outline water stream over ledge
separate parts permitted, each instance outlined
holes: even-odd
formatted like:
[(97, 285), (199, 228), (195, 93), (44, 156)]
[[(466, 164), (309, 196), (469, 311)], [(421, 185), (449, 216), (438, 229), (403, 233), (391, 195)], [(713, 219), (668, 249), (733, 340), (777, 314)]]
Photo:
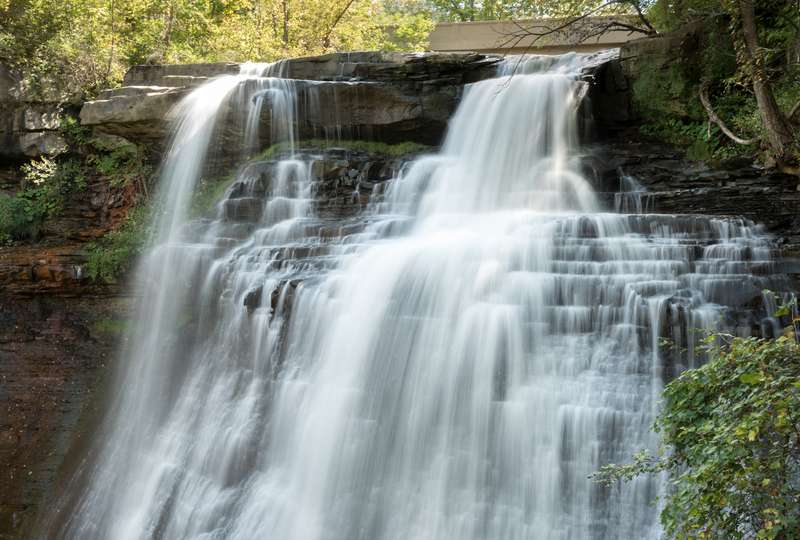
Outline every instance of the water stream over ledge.
[(188, 207), (224, 109), (241, 115), (243, 151), (255, 151), (261, 108), (269, 108), (274, 140), (293, 141), (297, 110), (294, 81), (261, 75), (281, 72), (277, 66), (246, 65), (241, 74), (220, 77), (193, 91), (175, 112), (174, 137), (164, 163), (156, 243), (137, 271), (143, 295), (112, 408), (65, 504), (69, 515), (54, 536), (75, 539), (216, 538), (303, 540), (629, 539), (659, 537), (657, 496), (664, 490), (663, 478), (644, 478), (610, 489), (586, 478), (605, 463), (627, 461), (637, 450), (658, 446), (650, 427), (665, 379), (702, 360), (696, 350), (697, 331), (717, 328), (743, 334), (757, 326), (765, 335), (773, 331), (767, 308), (750, 305), (763, 289), (786, 290), (786, 278), (776, 273), (773, 244), (760, 227), (738, 219), (648, 214), (636, 181), (616, 202), (619, 213), (604, 211), (582, 167), (578, 138), (578, 110), (585, 83), (577, 79), (583, 55), (507, 62), (496, 78), (468, 86), (440, 153), (421, 157), (401, 169), (358, 216), (336, 219), (316, 212), (317, 158), (288, 147), (286, 160), (251, 162), (241, 167), (214, 220), (188, 220)]

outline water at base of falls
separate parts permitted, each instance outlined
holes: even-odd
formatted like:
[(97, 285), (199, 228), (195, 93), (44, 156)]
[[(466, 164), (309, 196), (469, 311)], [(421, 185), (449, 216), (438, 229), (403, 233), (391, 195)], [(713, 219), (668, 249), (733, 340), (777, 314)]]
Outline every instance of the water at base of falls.
[[(175, 139), (164, 168), (163, 213), (155, 246), (138, 270), (144, 293), (117, 397), (80, 474), (56, 536), (68, 538), (273, 538), (282, 540), (473, 539), (650, 539), (659, 536), (657, 496), (664, 490), (663, 478), (644, 478), (608, 489), (586, 478), (605, 463), (627, 461), (637, 450), (658, 446), (650, 427), (665, 378), (697, 363), (695, 330), (718, 328), (745, 334), (763, 313), (748, 307), (764, 288), (786, 288), (775, 268), (772, 246), (760, 228), (740, 220), (692, 216), (604, 213), (581, 167), (576, 134), (581, 85), (574, 72), (580, 55), (534, 63), (468, 87), (439, 154), (420, 158), (403, 169), (359, 216), (335, 219), (317, 214), (315, 157), (290, 150), (287, 160), (253, 162), (241, 168), (214, 220), (186, 222), (186, 208), (223, 104), (238, 103), (247, 128), (242, 145), (252, 151), (259, 107), (270, 107), (287, 139), (295, 137), (291, 81), (261, 77), (258, 70), (212, 81), (189, 96), (179, 111)], [(670, 338), (675, 345), (667, 350), (660, 338)]]

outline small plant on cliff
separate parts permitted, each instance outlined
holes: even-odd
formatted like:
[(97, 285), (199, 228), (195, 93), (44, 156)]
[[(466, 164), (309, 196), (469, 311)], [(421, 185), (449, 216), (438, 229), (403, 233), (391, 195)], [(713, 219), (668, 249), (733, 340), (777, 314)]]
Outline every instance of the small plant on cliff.
[(59, 131), (76, 158), (83, 161), (88, 172), (101, 177), (105, 183), (115, 188), (123, 187), (132, 185), (136, 187), (138, 192), (147, 195), (147, 183), (152, 174), (152, 168), (147, 161), (144, 148), (121, 137), (112, 135), (92, 136), (92, 130), (80, 124), (79, 119), (71, 115), (65, 115), (60, 123)]
[[(409, 141), (391, 144), (376, 141), (354, 140), (341, 140), (307, 139), (298, 142), (295, 147), (299, 150), (308, 150), (343, 149), (354, 152), (361, 152), (396, 158), (402, 157), (429, 151), (431, 147), (423, 144)], [(263, 160), (274, 159), (282, 153), (287, 152), (290, 147), (288, 143), (280, 142), (267, 148), (251, 159), (256, 160)]]
[(110, 141), (96, 138), (89, 140), (90, 150), (86, 158), (87, 163), (114, 188), (129, 186), (135, 186), (138, 192), (146, 196), (148, 191), (147, 186), (153, 171), (146, 159), (144, 150), (138, 145), (129, 142), (123, 139)]
[(222, 200), (224, 194), (236, 179), (236, 175), (232, 174), (221, 178), (203, 178), (199, 181), (196, 189), (193, 195), (190, 210), (190, 216), (196, 218), (211, 215), (216, 204)]
[(594, 478), (609, 485), (645, 474), (668, 472), (671, 479), (661, 517), (668, 538), (754, 538), (787, 539), (800, 538), (800, 346), (790, 337), (767, 340), (712, 336), (707, 343), (723, 343), (709, 347), (710, 361), (701, 368), (686, 371), (665, 388), (663, 408), (655, 424), (665, 448), (664, 456), (637, 453), (632, 464), (604, 466)]
[(70, 114), (65, 114), (60, 121), (59, 132), (65, 140), (69, 148), (75, 148), (83, 146), (89, 143), (91, 133), (90, 129), (80, 124), (80, 120), (75, 116)]
[(19, 197), (11, 196), (4, 194), (0, 194), (0, 244), (8, 244), (17, 239), (26, 238), (30, 235), (35, 224), (35, 220), (30, 215), (30, 211), (27, 201)]
[(107, 234), (100, 240), (89, 245), (87, 249), (87, 262), (85, 267), (89, 277), (96, 281), (110, 283), (114, 282), (130, 270), (136, 258), (141, 252), (146, 244), (150, 213), (148, 207), (141, 205), (130, 210), (127, 217), (118, 227)]
[(58, 162), (46, 156), (25, 165), (21, 168), (23, 175), (22, 189), (13, 196), (5, 195), (0, 196), (0, 241), (7, 243), (14, 240), (35, 239), (38, 235), (44, 221), (58, 214), (61, 210), (66, 196), (73, 192), (84, 189), (86, 185), (86, 175), (81, 163), (74, 159), (68, 159)]

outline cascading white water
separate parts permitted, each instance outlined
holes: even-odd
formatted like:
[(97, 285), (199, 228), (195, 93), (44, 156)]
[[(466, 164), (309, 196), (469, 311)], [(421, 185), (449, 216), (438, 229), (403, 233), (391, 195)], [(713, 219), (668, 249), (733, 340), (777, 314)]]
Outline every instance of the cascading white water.
[[(295, 155), (282, 162), (256, 162), (243, 167), (214, 221), (185, 226), (185, 212), (218, 111), (237, 87), (249, 84), (244, 102), (251, 111), (261, 107), (258, 92), (280, 88), (283, 98), (269, 101), (273, 118), (294, 108), (291, 84), (245, 82), (261, 72), (218, 79), (197, 90), (185, 101), (164, 176), (164, 210), (156, 245), (138, 273), (146, 289), (118, 397), (98, 448), (87, 462), (78, 505), (59, 536), (70, 538), (273, 538), (282, 540), (655, 538), (660, 534), (654, 497), (663, 490), (660, 478), (645, 478), (608, 490), (586, 478), (604, 463), (625, 461), (637, 450), (658, 444), (649, 428), (666, 373), (694, 364), (692, 328), (747, 326), (725, 318), (743, 291), (761, 290), (773, 277), (770, 245), (759, 229), (741, 221), (684, 216), (603, 213), (577, 155), (576, 124), (581, 82), (571, 72), (580, 56), (536, 62), (545, 73), (535, 73), (531, 63), (518, 63), (518, 73), (470, 85), (452, 122), (441, 154), (418, 159), (397, 177), (355, 233), (336, 238), (330, 223), (313, 215), (314, 162)], [(665, 353), (658, 338), (670, 335), (680, 347)], [(294, 117), (286, 116), (284, 138), (293, 138)], [(242, 144), (252, 151), (254, 119)]]

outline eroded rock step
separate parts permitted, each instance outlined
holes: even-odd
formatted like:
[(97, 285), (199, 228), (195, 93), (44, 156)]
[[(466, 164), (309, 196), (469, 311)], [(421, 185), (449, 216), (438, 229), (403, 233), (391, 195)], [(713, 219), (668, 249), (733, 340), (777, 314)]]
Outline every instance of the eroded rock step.
[[(636, 343), (642, 352), (642, 362), (630, 367), (645, 378), (655, 368), (669, 377), (690, 365), (699, 337), (692, 329), (715, 326), (740, 335), (772, 336), (780, 331), (781, 321), (774, 318), (775, 296), (792, 289), (776, 244), (770, 241), (767, 231), (746, 219), (689, 214), (602, 214), (549, 216), (541, 218), (552, 224), (541, 237), (530, 236), (530, 244), (545, 243), (550, 246), (551, 261), (539, 273), (526, 270), (538, 266), (524, 259), (539, 250), (522, 250), (503, 284), (512, 299), (516, 291), (549, 290), (540, 310), (525, 316), (530, 339), (547, 342), (567, 333), (603, 343)], [(287, 331), (299, 289), (313, 296), (317, 290), (336, 295), (336, 288), (314, 289), (339, 269), (348, 254), (357, 253), (394, 226), (400, 231), (410, 218), (385, 214), (387, 206), (380, 204), (388, 183), (402, 167), (405, 160), (343, 151), (327, 152), (303, 149), (294, 157), (304, 165), (289, 165), (292, 171), (308, 171), (307, 177), (296, 173), (278, 177), (281, 157), (249, 163), (240, 169), (239, 179), (230, 186), (215, 218), (195, 223), (192, 236), (217, 239), (207, 249), (208, 263), (223, 266), (215, 285), (250, 317), (262, 318), (280, 335)], [(268, 212), (283, 204), (300, 204), (305, 212), (277, 222)], [(654, 331), (671, 345), (653, 344)], [(660, 348), (657, 366), (648, 351)], [(377, 221), (387, 224), (383, 229), (375, 227)]]

